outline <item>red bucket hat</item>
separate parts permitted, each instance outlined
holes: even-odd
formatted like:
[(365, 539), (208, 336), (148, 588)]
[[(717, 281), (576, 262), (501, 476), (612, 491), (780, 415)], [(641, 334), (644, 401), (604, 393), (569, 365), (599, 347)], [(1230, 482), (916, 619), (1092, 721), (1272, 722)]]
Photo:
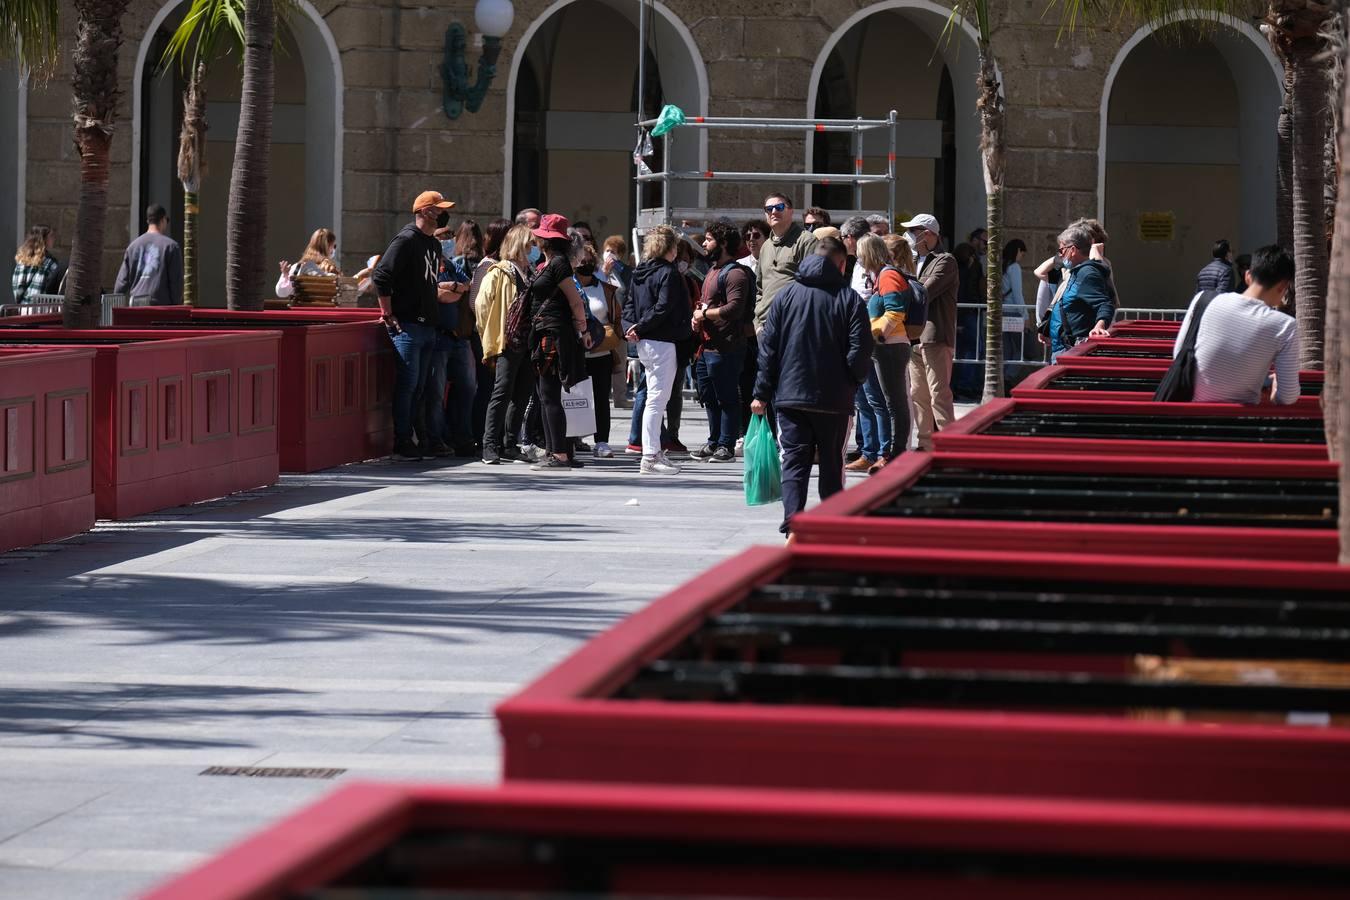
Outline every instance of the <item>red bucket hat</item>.
[(532, 234), (536, 237), (546, 239), (567, 239), (566, 231), (570, 226), (569, 219), (559, 214), (546, 214), (541, 217), (539, 228), (533, 229)]

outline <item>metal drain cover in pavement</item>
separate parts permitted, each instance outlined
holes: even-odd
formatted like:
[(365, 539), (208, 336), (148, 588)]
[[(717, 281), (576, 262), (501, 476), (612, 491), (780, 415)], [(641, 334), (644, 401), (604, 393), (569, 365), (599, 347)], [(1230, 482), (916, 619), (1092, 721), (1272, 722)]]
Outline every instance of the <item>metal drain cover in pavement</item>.
[(199, 775), (255, 777), (330, 779), (344, 773), (347, 769), (339, 768), (262, 767), (211, 766), (202, 771)]

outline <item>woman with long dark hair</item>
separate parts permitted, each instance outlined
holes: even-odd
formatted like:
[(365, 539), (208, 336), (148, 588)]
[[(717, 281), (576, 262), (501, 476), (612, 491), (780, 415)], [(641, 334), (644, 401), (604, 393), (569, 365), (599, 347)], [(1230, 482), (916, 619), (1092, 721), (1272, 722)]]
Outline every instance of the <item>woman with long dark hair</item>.
[(61, 276), (61, 266), (51, 253), (55, 235), (47, 225), (33, 225), (24, 242), (16, 249), (15, 266), (12, 277), (12, 288), (15, 303), (24, 303), (43, 293), (57, 293)]
[(482, 337), (476, 316), (478, 292), (489, 269), (501, 259), (501, 248), (507, 233), (513, 227), (510, 220), (499, 218), (489, 223), (483, 234), (482, 255), (472, 270), (466, 308), (473, 320), (470, 341), (477, 385), (472, 407), (472, 424), (473, 438), (480, 451), (485, 450), (484, 443), (487, 410), (493, 392), (495, 380), (493, 370), (484, 363), (484, 350)]
[(587, 331), (585, 302), (577, 289), (571, 259), (573, 247), (567, 236), (568, 221), (563, 215), (547, 214), (541, 218), (539, 227), (532, 231), (545, 263), (529, 285), (527, 298), (532, 330), (529, 345), (536, 375), (536, 395), (541, 409), (548, 455), (530, 468), (536, 471), (553, 471), (581, 467), (581, 462), (573, 458), (571, 442), (567, 435), (566, 418), (561, 393), (586, 379), (585, 351), (591, 348), (591, 338)]

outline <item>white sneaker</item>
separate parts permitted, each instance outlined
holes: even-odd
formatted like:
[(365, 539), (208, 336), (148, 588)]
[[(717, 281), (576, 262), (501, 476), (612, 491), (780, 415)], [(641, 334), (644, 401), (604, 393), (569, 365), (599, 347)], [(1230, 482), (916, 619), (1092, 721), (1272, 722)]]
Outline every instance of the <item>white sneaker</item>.
[(614, 457), (614, 453), (608, 444), (600, 441), (595, 447), (594, 452), (594, 458), (599, 459), (606, 459)]
[(734, 453), (735, 457), (739, 458), (743, 457), (744, 445), (744, 438), (738, 438), (734, 447)]
[(544, 460), (548, 456), (548, 452), (543, 448), (536, 445), (528, 444), (521, 444), (520, 449), (522, 453), (526, 458), (535, 462), (539, 462)]
[(673, 475), (680, 472), (681, 468), (659, 455), (650, 457), (644, 456), (640, 464), (639, 474)]

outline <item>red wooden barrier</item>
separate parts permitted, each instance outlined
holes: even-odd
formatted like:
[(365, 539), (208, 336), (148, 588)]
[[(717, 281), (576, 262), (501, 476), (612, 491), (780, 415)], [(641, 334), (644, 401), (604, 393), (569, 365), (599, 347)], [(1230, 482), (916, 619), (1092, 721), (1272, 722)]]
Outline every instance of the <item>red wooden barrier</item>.
[[(1011, 396), (1020, 399), (1073, 400), (1091, 402), (1151, 401), (1156, 386), (1122, 384), (1121, 389), (1064, 389), (1055, 384), (1065, 379), (1086, 376), (1107, 379), (1117, 379), (1159, 381), (1168, 368), (1168, 360), (1148, 361), (1151, 365), (1143, 365), (1141, 360), (1124, 361), (1093, 357), (1061, 357), (1058, 365), (1041, 367), (1012, 389)], [(1292, 406), (1315, 412), (1321, 411), (1320, 395), (1325, 373), (1308, 370), (1299, 372), (1304, 393)]]
[[(1284, 726), (1282, 717), (1210, 721), (1132, 719), (1125, 711), (1029, 712), (949, 708), (935, 702), (881, 706), (758, 702), (739, 693), (738, 683), (765, 671), (757, 664), (738, 670), (739, 656), (722, 664), (731, 701), (629, 699), (619, 697), (656, 660), (689, 647), (688, 636), (747, 599), (760, 586), (784, 581), (808, 585), (824, 573), (909, 579), (955, 578), (996, 584), (996, 592), (1019, 590), (1026, 603), (1044, 604), (1058, 595), (1056, 586), (1089, 585), (1082, 608), (1095, 608), (1091, 585), (1139, 585), (1134, 596), (1210, 597), (1259, 595), (1263, 616), (1285, 599), (1320, 605), (1325, 615), (1337, 616), (1350, 594), (1350, 569), (1332, 565), (1241, 560), (1212, 561), (1104, 555), (810, 547), (790, 551), (755, 548), (686, 583), (588, 644), (496, 710), (504, 741), (504, 774), (508, 779), (721, 785), (1111, 799), (1115, 800), (1350, 808), (1350, 729)], [(920, 680), (954, 664), (976, 679), (994, 676), (1000, 666), (1030, 674), (1035, 662), (1024, 653), (1014, 662), (984, 651), (938, 661), (920, 648), (914, 660), (894, 663)], [(788, 653), (771, 678), (848, 678), (834, 659), (802, 660), (811, 647)], [(972, 586), (972, 603), (1006, 602)], [(1110, 604), (1094, 616), (1133, 615)], [(1059, 662), (1078, 672), (1078, 660), (1060, 655)], [(1132, 670), (1124, 660), (1114, 677), (1119, 677)]]
[(1180, 330), (1181, 321), (1141, 320), (1127, 320), (1115, 324), (1110, 327), (1109, 332), (1113, 337), (1120, 338), (1175, 339)]
[(0, 551), (68, 537), (88, 530), (96, 520), (91, 462), (93, 350), (14, 350), (0, 349)]
[(84, 331), (37, 329), (0, 332), (0, 345), (88, 347), (94, 350), (94, 476), (97, 515), (102, 518), (126, 518), (274, 483), (278, 476), (277, 435), (277, 331), (219, 332), (103, 329)]
[(1243, 810), (1186, 805), (1077, 803), (1039, 799), (659, 788), (516, 783), (493, 789), (416, 785), (351, 784), (148, 895), (147, 900), (279, 900), (329, 896), (407, 896), (785, 898), (854, 897), (858, 898), (941, 897), (951, 900), (1107, 900), (1342, 896), (1349, 885), (1350, 814), (1274, 808)]
[[(1233, 404), (1126, 402), (1091, 402), (1006, 398), (987, 402), (933, 436), (936, 450), (995, 454), (1012, 453), (1090, 454), (1096, 457), (1113, 456), (1183, 455), (1269, 459), (1326, 460), (1327, 452), (1321, 429), (1321, 417), (1316, 411), (1288, 406), (1244, 406)], [(1250, 436), (1216, 437), (1216, 427), (1269, 428), (1264, 441), (1252, 441)], [(1152, 430), (1185, 429), (1189, 434), (1166, 439), (1148, 437)], [(1027, 417), (1044, 417), (1044, 429), (1026, 422)], [(1100, 427), (1090, 431), (1083, 423), (1097, 423)]]
[(1074, 360), (1108, 363), (1127, 367), (1134, 366), (1154, 367), (1159, 361), (1166, 362), (1173, 357), (1174, 338), (1136, 338), (1108, 337), (1104, 338), (1091, 338), (1061, 353), (1056, 359), (1058, 363)]
[(178, 307), (117, 308), (113, 318), (119, 326), (233, 329), (272, 328), (281, 332), (278, 366), (280, 417), (280, 470), (288, 472), (309, 472), (389, 454), (393, 443), (392, 407), (394, 368), (393, 349), (375, 310), (340, 310), (294, 310), (248, 312)]
[[(1105, 546), (1127, 557), (1173, 556), (1231, 558), (1238, 546), (1246, 558), (1335, 562), (1339, 551), (1335, 514), (1337, 466), (1329, 461), (1277, 461), (1180, 457), (1113, 457), (1108, 463), (1090, 456), (943, 453), (904, 453), (878, 474), (793, 519), (793, 532), (801, 543), (893, 547), (926, 547), (1005, 551), (1100, 552)], [(1160, 477), (1171, 475), (1252, 480), (1300, 479), (1324, 482), (1326, 497), (1312, 504), (1323, 519), (1302, 527), (1220, 526), (1187, 516), (1209, 512), (1173, 508), (1169, 514), (1139, 514), (1140, 524), (1111, 523), (1129, 501), (1083, 497), (1083, 517), (1037, 515), (1051, 501), (1030, 490), (1005, 518), (963, 518), (960, 499), (953, 499), (950, 518), (918, 506), (907, 517), (884, 516), (885, 508), (931, 473), (962, 472), (989, 473)], [(1259, 512), (1279, 519), (1279, 493), (1273, 492), (1271, 508), (1245, 511), (1255, 521)], [(1020, 486), (1010, 482), (1002, 490), (1015, 492)], [(1166, 524), (1150, 524), (1149, 518), (1166, 519)], [(1166, 504), (1141, 504), (1143, 511)], [(1060, 498), (1059, 507), (1073, 501)]]

